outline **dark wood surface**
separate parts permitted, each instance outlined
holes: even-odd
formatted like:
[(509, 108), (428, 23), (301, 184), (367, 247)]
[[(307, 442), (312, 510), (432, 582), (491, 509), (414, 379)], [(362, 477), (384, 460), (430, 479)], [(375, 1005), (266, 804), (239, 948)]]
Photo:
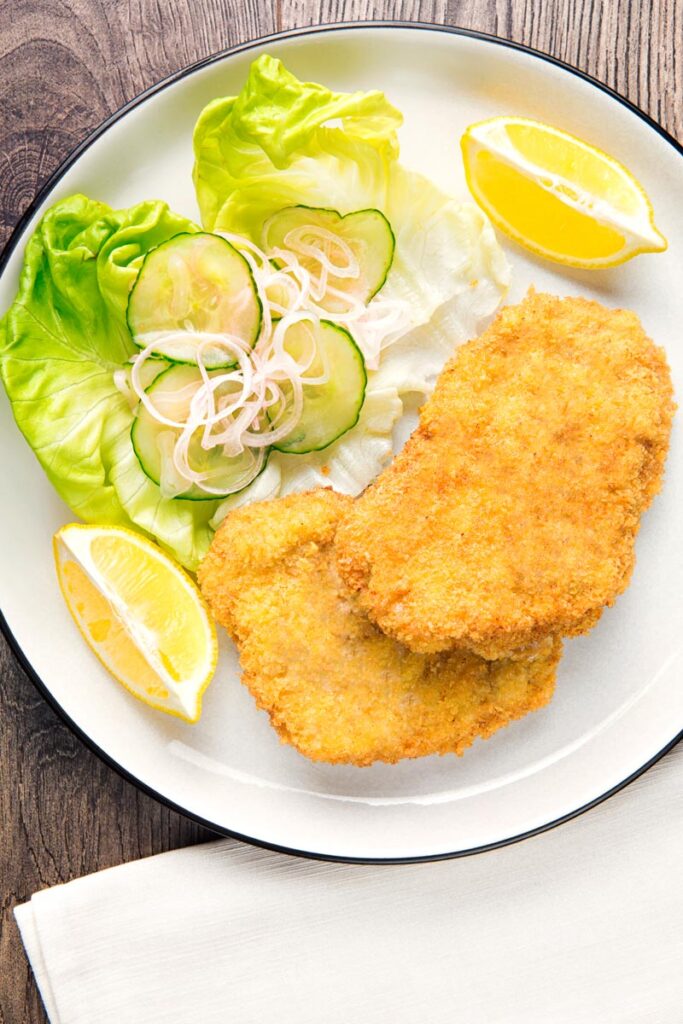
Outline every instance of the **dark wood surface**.
[[(434, 0), (427, 2), (276, 0), (272, 3), (247, 0), (0, 0), (0, 245), (49, 174), (95, 125), (148, 85), (207, 54), (248, 39), (290, 27), (327, 22), (381, 18), (431, 21), (478, 29), (532, 45), (590, 72), (639, 105), (679, 139), (683, 138), (683, 0)], [(12, 907), (37, 890), (112, 865), (210, 838), (210, 834), (143, 795), (107, 768), (74, 737), (41, 698), (0, 639), (0, 1024), (22, 1024), (46, 1021), (11, 915)]]

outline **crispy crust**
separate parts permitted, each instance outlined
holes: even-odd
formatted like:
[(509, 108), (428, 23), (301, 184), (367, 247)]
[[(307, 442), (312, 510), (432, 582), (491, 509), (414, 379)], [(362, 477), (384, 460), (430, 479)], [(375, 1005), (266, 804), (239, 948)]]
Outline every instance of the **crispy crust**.
[(198, 572), (201, 588), (218, 621), (228, 629), (239, 648), (244, 681), (282, 739), (313, 760), (364, 766), (376, 761), (395, 762), (403, 758), (450, 753), (460, 754), (478, 737), (487, 737), (512, 720), (546, 704), (552, 695), (561, 643), (551, 639), (534, 652), (518, 659), (490, 662), (466, 652), (429, 656), (414, 654), (380, 632), (357, 609), (335, 568), (332, 547), (339, 519), (351, 509), (351, 500), (326, 489), (238, 509), (227, 516)]
[(415, 651), (430, 652), (459, 648), (497, 659), (552, 635), (572, 636), (587, 631), (627, 585), (634, 565), (634, 543), (642, 513), (660, 487), (674, 407), (669, 371), (664, 354), (645, 334), (635, 314), (578, 298), (561, 299), (532, 292), (521, 305), (506, 308), (482, 336), (459, 349), (440, 377), (434, 393), (422, 409), (419, 427), (403, 450), (350, 510), (336, 537), (338, 568), (345, 581), (358, 595), (360, 606), (383, 630)]

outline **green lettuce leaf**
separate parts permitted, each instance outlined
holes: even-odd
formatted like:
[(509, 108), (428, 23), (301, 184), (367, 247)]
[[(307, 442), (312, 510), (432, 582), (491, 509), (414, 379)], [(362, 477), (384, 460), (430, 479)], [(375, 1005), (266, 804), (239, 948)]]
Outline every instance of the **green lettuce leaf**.
[(276, 59), (264, 54), (252, 64), (247, 81), (239, 97), (216, 99), (203, 110), (194, 130), (194, 181), (204, 227), (208, 229), (227, 229), (247, 235), (258, 243), (264, 220), (280, 208), (305, 201), (308, 205), (332, 207), (344, 213), (370, 206), (380, 208), (384, 206), (389, 167), (398, 155), (397, 131), (403, 117), (380, 92), (335, 93), (320, 85), (300, 82)]
[(199, 230), (195, 224), (171, 212), (165, 203), (152, 200), (124, 210), (115, 209), (77, 194), (59, 202), (46, 213), (27, 245), (17, 298), (0, 323), (0, 371), (18, 425), (62, 499), (85, 521), (139, 526), (157, 539), (187, 566), (193, 569), (211, 540), (207, 523), (218, 504), (166, 500), (140, 469), (130, 442), (131, 406), (114, 384), (114, 372), (124, 366), (135, 349), (125, 319), (128, 296), (147, 251), (177, 233)]

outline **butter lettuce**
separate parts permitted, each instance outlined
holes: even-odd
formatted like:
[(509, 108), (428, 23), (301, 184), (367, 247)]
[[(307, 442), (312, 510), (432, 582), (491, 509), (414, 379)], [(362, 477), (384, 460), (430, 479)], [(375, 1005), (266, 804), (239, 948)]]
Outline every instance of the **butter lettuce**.
[(384, 207), (389, 169), (398, 156), (397, 130), (403, 117), (379, 92), (335, 93), (318, 84), (299, 82), (279, 61), (265, 54), (253, 63), (240, 96), (213, 100), (201, 113), (194, 130), (194, 181), (203, 224), (209, 230), (224, 229), (247, 235), (258, 243), (264, 221), (281, 208), (303, 202), (310, 206), (333, 207), (343, 214), (371, 206)]
[(380, 296), (409, 303), (412, 328), (425, 324), (442, 304), (465, 292), (486, 317), (495, 310), (510, 281), (507, 263), (486, 216), (472, 203), (459, 203), (421, 175), (406, 169), (399, 162), (398, 130), (403, 118), (381, 92), (334, 93), (321, 85), (299, 81), (280, 61), (265, 54), (253, 63), (240, 96), (213, 100), (201, 113), (194, 130), (194, 181), (203, 225), (210, 230), (225, 230), (247, 235), (258, 245), (264, 220), (283, 206), (299, 204), (332, 208), (343, 214), (366, 208), (380, 209), (390, 221), (397, 241), (394, 261)]
[(165, 203), (153, 200), (121, 211), (79, 195), (58, 202), (45, 215), (27, 245), (18, 294), (0, 324), (0, 372), (19, 427), (60, 496), (85, 521), (138, 526), (154, 536), (185, 565), (193, 569), (210, 543), (211, 530), (207, 525), (218, 503), (194, 503), (165, 499), (139, 467), (129, 439), (133, 414), (129, 403), (114, 383), (114, 371), (123, 368), (135, 350), (125, 319), (128, 296), (146, 252), (177, 233), (200, 230), (192, 222), (171, 212)]

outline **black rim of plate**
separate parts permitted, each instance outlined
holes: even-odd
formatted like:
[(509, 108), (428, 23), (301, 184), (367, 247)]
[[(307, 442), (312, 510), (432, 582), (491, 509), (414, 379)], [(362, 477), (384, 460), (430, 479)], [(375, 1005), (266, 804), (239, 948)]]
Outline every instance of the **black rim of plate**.
[[(579, 69), (552, 56), (522, 44), (487, 33), (450, 26), (418, 22), (376, 20), (352, 23), (344, 22), (289, 30), (264, 36), (213, 54), (168, 76), (139, 94), (108, 117), (72, 151), (49, 178), (19, 220), (0, 256), (0, 275), (20, 242), (31, 219), (64, 175), (90, 146), (127, 113), (161, 91), (199, 70), (235, 54), (292, 38), (359, 29), (404, 29), (462, 36), (518, 51), (555, 66), (588, 83), (628, 109), (664, 139), (683, 157), (683, 146), (647, 114), (608, 86)], [(220, 836), (229, 837), (271, 851), (309, 859), (355, 864), (399, 864), (432, 862), (473, 855), (504, 847), (550, 830), (584, 813), (620, 791), (645, 772), (683, 738), (683, 730), (673, 737), (669, 743), (629, 776), (596, 798), (566, 814), (534, 829), (481, 846), (452, 852), (393, 858), (354, 857), (320, 853), (286, 847), (242, 834), (207, 820), (172, 801), (132, 775), (93, 741), (64, 710), (35, 671), (12, 633), (4, 616), (0, 610), (0, 628), (21, 667), (43, 697), (74, 734), (109, 767), (148, 796)]]

